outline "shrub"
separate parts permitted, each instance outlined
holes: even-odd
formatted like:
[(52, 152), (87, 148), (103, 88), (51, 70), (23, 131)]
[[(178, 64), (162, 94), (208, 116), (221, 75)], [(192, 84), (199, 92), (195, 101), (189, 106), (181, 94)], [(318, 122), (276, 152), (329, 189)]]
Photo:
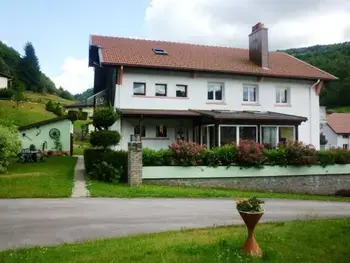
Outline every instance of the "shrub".
[(256, 141), (248, 140), (240, 140), (237, 153), (237, 164), (243, 166), (254, 166), (259, 167), (263, 164), (265, 159), (264, 152), (264, 146), (255, 142)]
[(147, 148), (144, 148), (142, 153), (143, 163), (144, 166), (162, 166), (169, 165), (172, 163), (172, 159), (171, 155), (172, 155), (171, 151), (169, 149), (163, 150), (155, 150)]
[(297, 141), (288, 141), (287, 143), (278, 145), (280, 148), (285, 150), (286, 154), (286, 160), (287, 164), (292, 165), (311, 165), (316, 164), (317, 160), (316, 156), (316, 152), (315, 148), (311, 145), (306, 145), (301, 142)]
[(9, 164), (11, 159), (17, 156), (20, 151), (21, 147), (21, 143), (18, 137), (17, 131), (12, 127), (8, 127), (1, 125), (0, 126), (0, 172), (5, 172)]
[(264, 154), (266, 158), (266, 163), (270, 165), (275, 165), (286, 166), (288, 162), (287, 159), (287, 153), (285, 148), (277, 148), (275, 149), (268, 149), (264, 151)]
[(101, 107), (103, 108), (98, 108), (96, 109), (92, 118), (93, 120), (93, 124), (96, 128), (100, 130), (102, 129), (106, 130), (111, 126), (118, 120), (119, 120), (119, 115), (118, 115), (113, 107)]
[(36, 151), (36, 146), (33, 144), (32, 143), (29, 147), (29, 150), (32, 151)]
[(237, 154), (237, 149), (236, 145), (232, 144), (228, 145), (226, 145), (219, 147), (214, 148), (210, 150), (203, 151), (202, 158), (204, 159), (201, 163), (210, 166), (221, 166), (219, 165), (229, 166), (235, 163), (236, 162)]
[(0, 88), (0, 98), (11, 99), (14, 95), (14, 91), (12, 89), (8, 88)]
[(334, 148), (329, 150), (330, 153), (331, 151), (334, 155), (334, 162), (337, 164), (350, 164), (350, 150), (348, 150), (340, 148)]
[(89, 173), (90, 178), (96, 180), (113, 183), (117, 183), (120, 179), (121, 176), (123, 172), (123, 168), (121, 167), (114, 167), (113, 165), (109, 164), (105, 161), (101, 161), (103, 162), (95, 163), (93, 167), (93, 168)]
[(103, 149), (99, 149), (87, 148), (84, 152), (84, 162), (86, 173), (89, 174), (94, 170), (97, 164), (104, 162), (111, 166), (115, 168), (120, 172), (120, 176), (119, 181), (122, 182), (127, 182), (128, 162), (128, 155), (127, 151), (121, 151), (123, 150), (117, 151), (110, 150), (104, 151)]
[(56, 107), (54, 103), (50, 100), (46, 103), (46, 107), (45, 105), (46, 110), (50, 112), (54, 112), (54, 111)]
[(335, 156), (334, 152), (330, 151), (318, 151), (317, 154), (317, 164), (318, 164), (324, 167), (328, 165), (332, 165), (335, 164)]
[(57, 105), (56, 106), (53, 112), (53, 113), (58, 116), (63, 116), (63, 111), (61, 106)]
[(342, 189), (335, 192), (336, 197), (337, 196), (348, 197), (350, 197), (350, 189)]
[(88, 113), (86, 112), (79, 111), (73, 110), (69, 110), (67, 114), (71, 117), (69, 118), (71, 118), (75, 120), (87, 120), (88, 116)]
[(194, 165), (194, 166), (198, 165), (201, 159), (200, 156), (201, 156), (201, 152), (205, 150), (206, 147), (204, 145), (200, 145), (194, 142), (188, 142), (181, 140), (177, 140), (170, 144), (169, 148), (172, 154), (171, 154), (174, 160), (174, 164), (179, 165), (187, 166), (190, 165)]
[(88, 118), (88, 113), (86, 112), (80, 111), (82, 112), (79, 112), (78, 116), (79, 120), (87, 120)]
[(102, 147), (106, 150), (109, 146), (113, 146), (118, 144), (120, 140), (120, 136), (119, 132), (115, 131), (105, 130), (100, 130), (102, 131), (97, 131), (91, 132), (90, 137), (90, 142), (92, 146), (97, 147)]

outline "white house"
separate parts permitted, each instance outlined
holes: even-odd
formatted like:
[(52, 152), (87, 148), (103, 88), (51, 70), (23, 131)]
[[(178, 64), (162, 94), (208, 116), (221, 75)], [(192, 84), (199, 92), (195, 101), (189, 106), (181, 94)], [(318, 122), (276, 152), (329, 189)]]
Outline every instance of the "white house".
[(103, 91), (107, 98), (121, 114), (121, 119), (112, 128), (120, 131), (122, 138), (119, 148), (126, 149), (131, 134), (141, 134), (143, 146), (156, 149), (167, 148), (169, 144), (178, 138), (205, 144), (209, 147), (221, 145), (244, 138), (251, 139), (274, 146), (279, 142), (289, 140), (298, 140), (312, 144), (319, 149), (319, 93), (324, 83), (336, 79), (336, 77), (282, 52), (268, 52), (268, 31), (263, 24), (259, 23), (252, 28), (249, 38), (249, 50), (226, 47), (210, 46), (91, 35), (89, 49), (89, 65), (95, 69), (94, 93), (99, 94)]
[(9, 84), (11, 80), (11, 76), (8, 75), (0, 72), (0, 89), (4, 88), (8, 88), (10, 86)]
[(321, 125), (321, 133), (323, 133), (327, 141), (327, 142), (324, 148), (330, 148), (334, 147), (346, 149), (349, 149), (350, 141), (350, 113), (331, 113), (326, 116), (327, 122)]

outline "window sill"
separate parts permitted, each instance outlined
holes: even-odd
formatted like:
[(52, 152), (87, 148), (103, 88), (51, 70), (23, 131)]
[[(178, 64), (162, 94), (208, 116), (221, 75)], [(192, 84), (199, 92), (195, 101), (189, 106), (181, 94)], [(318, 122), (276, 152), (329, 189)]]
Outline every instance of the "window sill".
[(290, 107), (293, 105), (286, 103), (288, 104), (281, 104), (277, 103), (273, 106), (278, 107)]
[(147, 137), (145, 138), (141, 138), (141, 142), (143, 140), (170, 140), (170, 138), (166, 137)]
[(187, 97), (177, 97), (161, 96), (152, 96), (138, 95), (134, 95), (131, 97), (142, 98), (149, 98), (164, 99), (176, 99), (185, 100), (190, 98)]
[(223, 101), (206, 101), (206, 104), (223, 105), (228, 105)]
[(245, 106), (261, 106), (261, 104), (257, 102), (253, 102), (249, 103), (250, 102), (245, 102), (240, 105)]

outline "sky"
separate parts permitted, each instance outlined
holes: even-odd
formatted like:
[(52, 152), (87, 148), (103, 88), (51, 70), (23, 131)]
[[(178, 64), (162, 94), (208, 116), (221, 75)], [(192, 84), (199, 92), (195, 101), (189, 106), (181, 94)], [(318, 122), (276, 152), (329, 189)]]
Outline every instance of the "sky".
[(53, 80), (57, 86), (61, 86), (74, 94), (82, 92), (93, 86), (93, 69), (88, 67), (88, 52), (89, 38), (91, 34), (183, 42), (244, 48), (248, 47), (248, 36), (252, 26), (258, 22), (262, 22), (269, 30), (269, 49), (272, 50), (308, 46), (318, 44), (329, 44), (350, 41), (350, 0), (214, 0), (69, 0), (0, 0), (0, 40), (22, 53), (25, 42), (29, 41), (33, 43), (41, 66), (41, 70)]

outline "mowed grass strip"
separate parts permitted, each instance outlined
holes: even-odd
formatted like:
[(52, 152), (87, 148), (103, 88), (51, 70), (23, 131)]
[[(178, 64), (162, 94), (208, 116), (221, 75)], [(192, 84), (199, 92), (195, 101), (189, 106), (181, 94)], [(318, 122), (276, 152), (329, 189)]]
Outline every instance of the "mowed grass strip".
[(74, 157), (67, 157), (51, 156), (46, 162), (30, 163), (14, 163), (10, 165), (8, 172), (4, 174), (0, 174), (0, 198), (16, 198), (49, 197), (70, 197), (72, 192), (74, 173), (74, 169), (77, 159)]
[(13, 263), (48, 263), (104, 263), (108, 262), (125, 263), (137, 262), (144, 263), (156, 263), (160, 262), (175, 263), (226, 263), (231, 262), (260, 263), (264, 262), (275, 263), (347, 263), (350, 259), (350, 251), (349, 247), (350, 241), (350, 219), (341, 219), (337, 220), (323, 220), (297, 221), (284, 223), (260, 224), (256, 230), (256, 238), (264, 253), (263, 258), (252, 258), (241, 254), (241, 248), (246, 238), (246, 230), (243, 226), (193, 230), (186, 230), (178, 232), (168, 232), (111, 239), (99, 240), (82, 243), (61, 245), (54, 247), (38, 247), (0, 252), (0, 262)]
[(256, 192), (252, 191), (250, 192), (237, 190), (233, 189), (215, 188), (186, 187), (182, 186), (171, 186), (149, 185), (144, 184), (139, 187), (130, 187), (126, 184), (115, 184), (102, 182), (100, 181), (88, 180), (87, 185), (91, 197), (111, 197), (126, 198), (149, 197), (180, 198), (240, 198), (247, 197), (270, 198), (292, 199), (307, 200), (341, 201), (350, 202), (350, 197), (327, 196), (300, 194), (278, 193)]

